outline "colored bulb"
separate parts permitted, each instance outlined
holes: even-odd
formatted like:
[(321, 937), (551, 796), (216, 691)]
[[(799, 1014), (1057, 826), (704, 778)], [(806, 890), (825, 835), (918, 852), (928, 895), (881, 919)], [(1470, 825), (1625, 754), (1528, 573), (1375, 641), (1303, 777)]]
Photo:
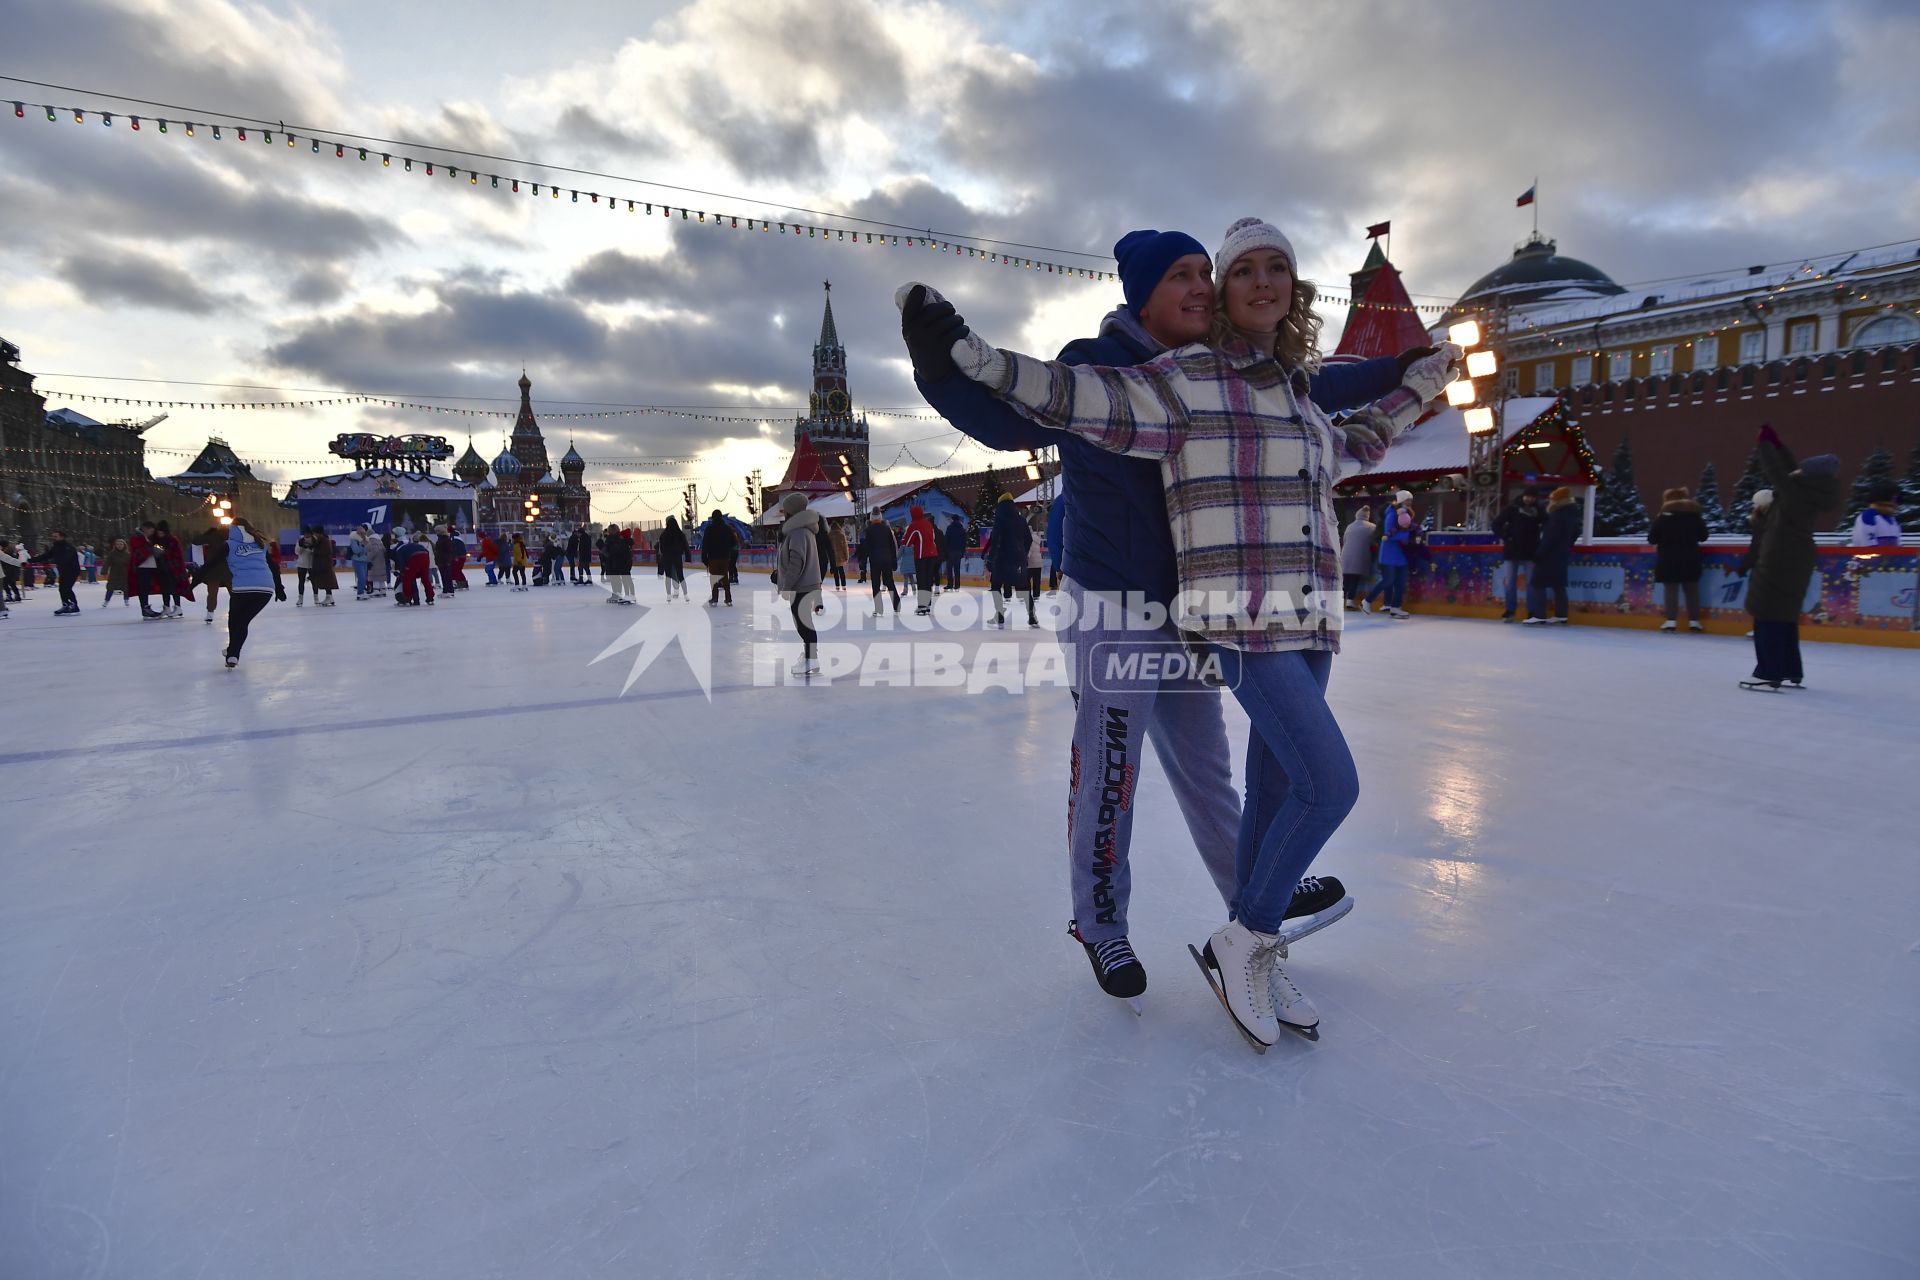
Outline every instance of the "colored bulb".
[(317, 138), (311, 139), (311, 150), (313, 154), (319, 154), (320, 142)]
[(186, 130), (187, 136), (191, 138), (195, 136), (195, 128), (192, 122), (188, 122)]
[(74, 123), (79, 124), (84, 123), (84, 110), (76, 109), (73, 113)]
[(344, 158), (344, 147), (340, 144), (336, 144), (336, 158)]
[(215, 140), (222, 140), (221, 127), (215, 124), (212, 128), (212, 135)]
[(131, 122), (131, 126), (134, 131), (140, 131), (141, 127), (140, 119), (137, 115), (130, 118)]
[(239, 128), (237, 131), (237, 139), (243, 142), (248, 141), (246, 128)]
[(511, 180), (511, 193), (519, 193), (519, 181), (517, 180)]
[(389, 153), (383, 153), (382, 157), (383, 167), (390, 167), (391, 158)]
[(51, 106), (46, 107), (47, 120), (50, 122), (54, 122), (56, 118), (55, 109)]
[(15, 111), (16, 118), (24, 118), (24, 103), (17, 101), (13, 103)]

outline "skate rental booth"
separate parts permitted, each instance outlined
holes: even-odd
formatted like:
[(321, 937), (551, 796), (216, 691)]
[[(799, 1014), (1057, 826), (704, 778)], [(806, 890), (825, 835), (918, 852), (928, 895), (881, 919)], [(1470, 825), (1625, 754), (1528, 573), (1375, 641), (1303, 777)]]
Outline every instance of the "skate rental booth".
[(419, 529), (445, 523), (464, 530), (474, 526), (474, 489), (469, 483), (418, 472), (376, 467), (344, 474), (296, 481), (291, 484), (287, 500), (297, 508), (297, 530), (280, 530), (282, 544), (298, 538), (298, 531), (318, 525), (338, 542), (364, 523), (379, 534), (398, 529)]

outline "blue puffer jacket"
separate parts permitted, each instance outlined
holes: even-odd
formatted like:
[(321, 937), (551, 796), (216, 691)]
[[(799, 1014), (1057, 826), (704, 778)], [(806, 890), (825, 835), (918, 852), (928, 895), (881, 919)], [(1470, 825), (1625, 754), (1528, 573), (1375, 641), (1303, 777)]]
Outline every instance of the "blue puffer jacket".
[[(1062, 469), (1064, 573), (1086, 590), (1139, 593), (1162, 605), (1170, 605), (1178, 589), (1175, 555), (1159, 462), (1106, 452), (1075, 434), (1039, 426), (957, 371), (935, 386), (915, 380), (926, 402), (957, 428), (989, 448), (1014, 451), (1058, 447)], [(1165, 350), (1124, 306), (1107, 315), (1098, 338), (1075, 340), (1057, 358), (1068, 365), (1127, 367), (1148, 361)], [(1316, 404), (1330, 413), (1367, 404), (1400, 384), (1399, 367), (1392, 357), (1326, 367), (1311, 379), (1310, 395)]]
[(949, 560), (959, 560), (963, 558), (967, 549), (967, 536), (964, 522), (957, 515), (951, 518), (941, 536), (941, 544), (943, 555)]
[(1011, 500), (1002, 500), (997, 506), (988, 553), (990, 576), (993, 584), (1024, 582), (1032, 534)]
[(1065, 548), (1064, 535), (1065, 503), (1064, 493), (1058, 493), (1049, 506), (1046, 528), (1046, 541), (1049, 557), (1054, 568), (1061, 566)]

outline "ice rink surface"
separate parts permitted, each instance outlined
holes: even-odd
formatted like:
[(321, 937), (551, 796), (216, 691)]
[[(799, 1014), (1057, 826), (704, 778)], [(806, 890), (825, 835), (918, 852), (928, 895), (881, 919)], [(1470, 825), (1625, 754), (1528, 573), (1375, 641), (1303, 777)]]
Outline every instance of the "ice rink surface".
[[(1066, 693), (753, 685), (748, 604), (716, 619), (711, 703), (674, 651), (620, 696), (626, 660), (589, 661), (647, 610), (607, 607), (599, 589), (483, 590), (433, 608), (269, 606), (237, 672), (220, 667), (224, 627), (140, 621), (89, 587), (83, 617), (57, 620), (43, 591), (1, 625), (0, 859), (0, 1275), (10, 1280), (695, 1276), (1910, 1277), (1920, 1272), (1920, 841), (1920, 653), (1808, 644), (1809, 692), (1742, 693), (1751, 651), (1736, 639), (1432, 619), (1355, 621), (1330, 692), (1362, 767), (1363, 801), (1315, 868), (1344, 878), (1359, 904), (1345, 921), (1295, 947), (1288, 969), (1323, 1010), (1322, 1039), (1250, 1053), (1184, 953), (1224, 916), (1155, 763), (1144, 765), (1137, 803), (1133, 938), (1151, 977), (1142, 1018), (1099, 992), (1065, 929)], [(972, 629), (964, 643), (1051, 641)]]

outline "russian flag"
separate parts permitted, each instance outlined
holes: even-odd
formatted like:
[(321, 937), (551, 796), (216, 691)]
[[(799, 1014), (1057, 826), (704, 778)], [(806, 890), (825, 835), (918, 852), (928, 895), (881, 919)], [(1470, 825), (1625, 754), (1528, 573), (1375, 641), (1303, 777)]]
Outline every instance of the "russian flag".
[(1516, 200), (1516, 207), (1523, 207), (1534, 203), (1536, 193), (1537, 183), (1535, 186), (1531, 186)]

